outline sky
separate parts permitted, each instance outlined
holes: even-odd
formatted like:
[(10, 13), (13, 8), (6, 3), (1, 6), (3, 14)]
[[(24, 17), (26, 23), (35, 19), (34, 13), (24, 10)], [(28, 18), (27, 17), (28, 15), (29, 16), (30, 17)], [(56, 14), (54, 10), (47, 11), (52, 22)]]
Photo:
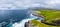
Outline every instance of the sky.
[(18, 9), (16, 10), (21, 9), (26, 9), (35, 7), (39, 7), (50, 8), (55, 8), (60, 9), (59, 6), (60, 8), (60, 0), (0, 0), (0, 10), (13, 10)]

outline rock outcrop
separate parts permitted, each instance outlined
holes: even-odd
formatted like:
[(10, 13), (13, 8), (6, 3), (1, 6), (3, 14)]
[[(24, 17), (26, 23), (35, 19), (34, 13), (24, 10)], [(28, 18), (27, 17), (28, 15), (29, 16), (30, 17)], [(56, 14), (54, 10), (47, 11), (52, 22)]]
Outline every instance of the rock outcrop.
[(25, 27), (31, 27), (30, 21), (26, 22), (25, 23)]

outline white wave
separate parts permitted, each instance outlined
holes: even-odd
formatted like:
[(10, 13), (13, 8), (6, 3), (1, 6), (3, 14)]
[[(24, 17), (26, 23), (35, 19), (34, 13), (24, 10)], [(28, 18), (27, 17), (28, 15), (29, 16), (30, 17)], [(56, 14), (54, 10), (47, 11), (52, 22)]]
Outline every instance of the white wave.
[(16, 23), (11, 26), (14, 27), (24, 27), (25, 22), (29, 22), (28, 21), (36, 19), (38, 17), (31, 15), (33, 14), (30, 14), (30, 18), (26, 19), (23, 19), (20, 23)]

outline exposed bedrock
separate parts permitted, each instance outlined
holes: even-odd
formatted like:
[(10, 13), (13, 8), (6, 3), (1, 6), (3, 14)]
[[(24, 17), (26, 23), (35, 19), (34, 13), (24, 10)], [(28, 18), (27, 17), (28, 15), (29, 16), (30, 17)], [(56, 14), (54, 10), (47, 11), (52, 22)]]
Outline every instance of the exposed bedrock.
[(41, 22), (48, 25), (56, 26), (60, 26), (60, 20), (56, 20), (52, 21), (52, 23), (45, 22), (43, 19)]

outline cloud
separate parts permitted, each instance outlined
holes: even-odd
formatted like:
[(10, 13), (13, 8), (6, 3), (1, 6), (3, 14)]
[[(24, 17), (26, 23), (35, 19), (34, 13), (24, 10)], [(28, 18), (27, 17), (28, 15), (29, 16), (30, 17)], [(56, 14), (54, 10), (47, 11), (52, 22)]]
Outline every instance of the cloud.
[(25, 9), (31, 7), (36, 7), (37, 6), (38, 8), (39, 3), (35, 4), (37, 3), (34, 3), (38, 1), (36, 0), (37, 1), (33, 0), (34, 1), (30, 0), (0, 0), (0, 10), (5, 10), (9, 9), (7, 10), (12, 9)]
[(0, 0), (0, 10), (6, 10), (19, 9), (26, 9), (32, 7), (39, 7), (52, 8), (59, 8), (60, 6), (60, 0)]
[(46, 0), (42, 2), (44, 3), (40, 5), (47, 8), (54, 8), (59, 9), (59, 6), (58, 5), (60, 4), (60, 0)]

